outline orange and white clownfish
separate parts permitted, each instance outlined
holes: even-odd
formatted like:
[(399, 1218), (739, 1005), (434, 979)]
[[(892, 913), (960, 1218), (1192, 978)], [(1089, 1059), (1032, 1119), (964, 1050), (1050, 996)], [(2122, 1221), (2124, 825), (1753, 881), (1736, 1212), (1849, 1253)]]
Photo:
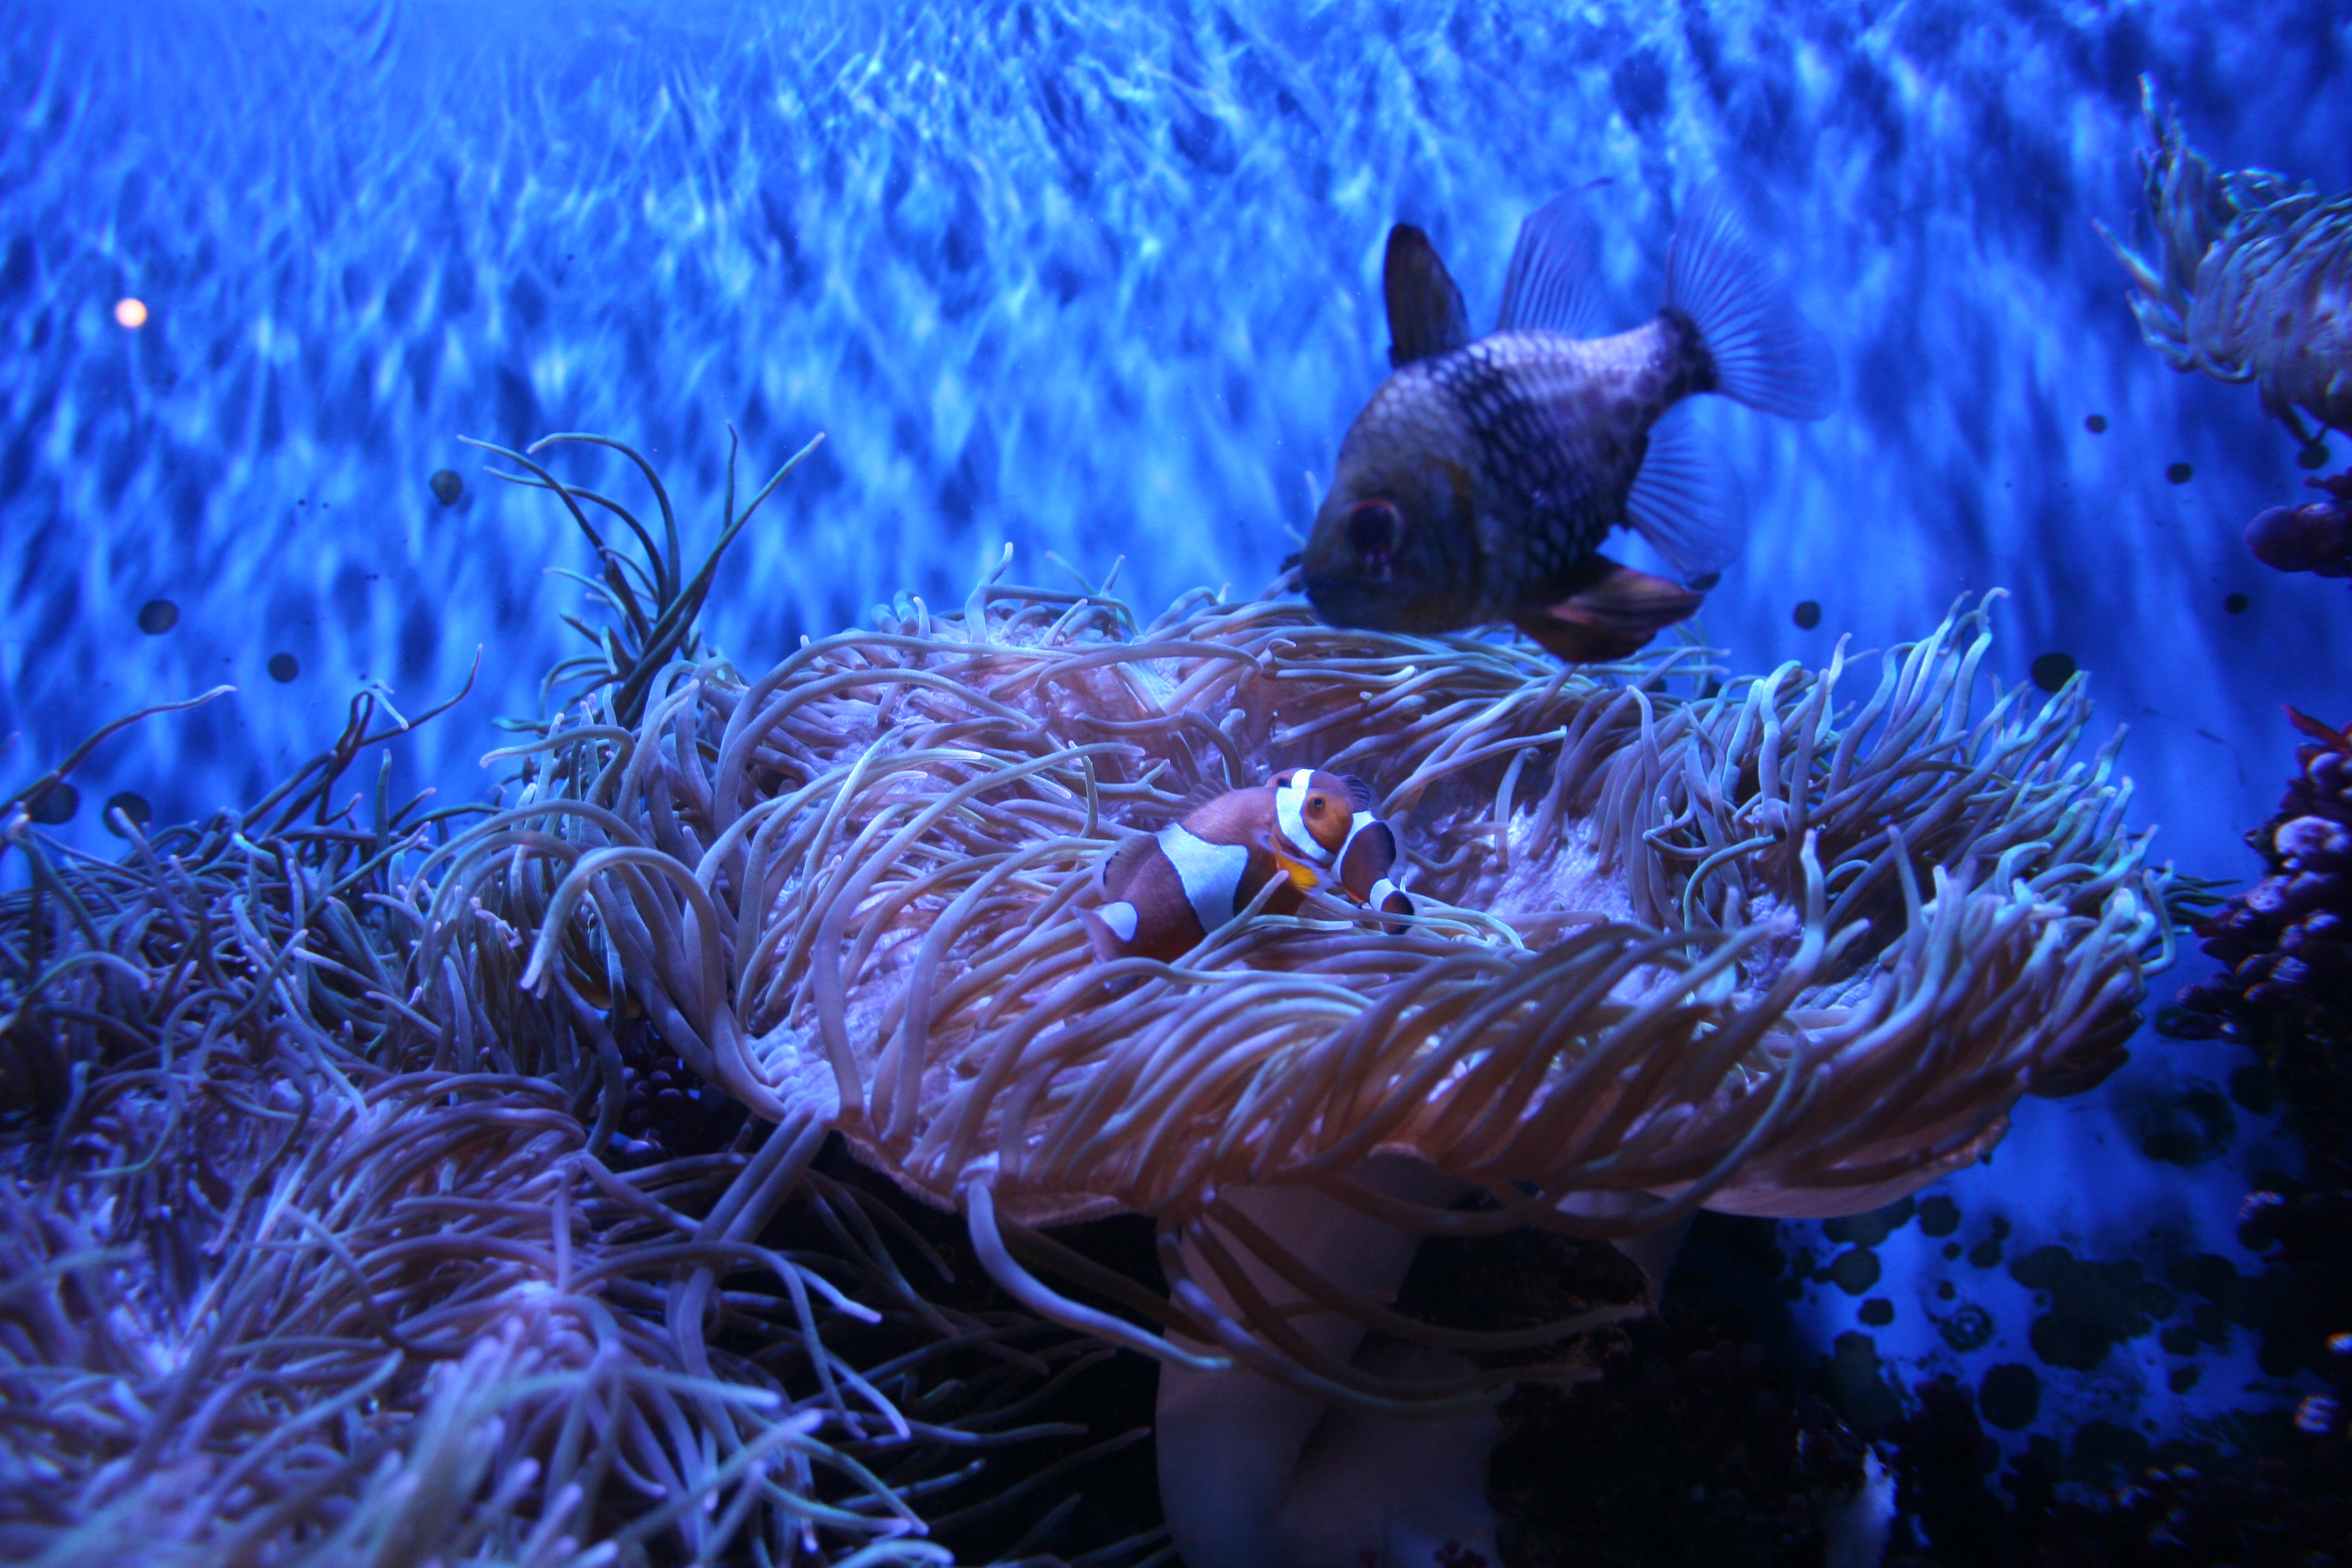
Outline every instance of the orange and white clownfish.
[(1104, 861), (1100, 873), (1101, 907), (1078, 911), (1097, 957), (1104, 962), (1132, 955), (1172, 962), (1250, 903), (1271, 879), (1285, 879), (1262, 908), (1274, 915), (1296, 913), (1307, 889), (1326, 884), (1383, 913), (1410, 915), (1412, 900), (1391, 878), (1400, 852), (1393, 829), (1372, 814), (1370, 790), (1360, 780), (1302, 766), (1277, 773), (1264, 785), (1225, 792), (1154, 836), (1128, 838)]

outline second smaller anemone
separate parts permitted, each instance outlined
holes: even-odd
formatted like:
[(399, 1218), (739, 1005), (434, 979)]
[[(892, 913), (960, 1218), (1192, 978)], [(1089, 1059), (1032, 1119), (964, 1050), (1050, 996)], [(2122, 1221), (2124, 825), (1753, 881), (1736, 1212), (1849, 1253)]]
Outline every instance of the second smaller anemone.
[(2264, 412), (2280, 420), (2307, 449), (2317, 443), (2301, 416), (2310, 414), (2324, 430), (2352, 424), (2352, 195), (2324, 197), (2314, 185), (2256, 168), (2216, 174), (2187, 141), (2175, 112), (2159, 111), (2151, 84), (2142, 79), (2144, 110), (2158, 145), (2140, 159), (2147, 216), (2158, 244), (2145, 259), (2100, 225), (2103, 236), (2137, 286), (2131, 303), (2146, 341), (2178, 371), (2198, 371), (2226, 383), (2256, 383)]

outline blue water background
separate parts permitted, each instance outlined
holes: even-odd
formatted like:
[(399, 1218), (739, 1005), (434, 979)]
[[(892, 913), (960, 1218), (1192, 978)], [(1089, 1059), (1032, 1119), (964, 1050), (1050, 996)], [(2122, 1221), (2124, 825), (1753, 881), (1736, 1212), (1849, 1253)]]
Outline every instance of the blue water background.
[[(717, 643), (754, 669), (903, 590), (949, 604), (1011, 542), (1023, 576), (1051, 577), (1048, 551), (1154, 605), (1199, 582), (1255, 591), (1295, 544), (1345, 425), (1386, 369), (1376, 271), (1391, 221), (1426, 226), (1486, 321), (1518, 219), (1550, 193), (1604, 175), (1616, 325), (1651, 310), (1676, 201), (1721, 174), (1793, 261), (1801, 303), (1835, 342), (1845, 389), (1832, 418), (1799, 427), (1717, 405), (1703, 421), (1748, 492), (1751, 542), (1708, 602), (1702, 626), (1744, 671), (1923, 635), (1960, 594), (2007, 587), (1993, 670), (2011, 682), (2050, 650), (2090, 669), (2104, 721), (2128, 724), (2137, 813), (2187, 869), (2237, 877), (2291, 758), (2281, 703), (2351, 719), (2352, 615), (2342, 584), (2266, 573), (2239, 542), (2248, 515), (2299, 493), (2293, 445), (2244, 390), (2169, 373), (2140, 342), (2093, 218), (2134, 225), (2140, 75), (2149, 72), (2219, 166), (2262, 165), (2352, 188), (2345, 16), (2314, 4), (1276, 4), (808, 5), (19, 0), (0, 12), (0, 730), (7, 780), (31, 776), (107, 716), (228, 681), (235, 696), (117, 737), (86, 764), (70, 840), (107, 849), (95, 803), (132, 789), (167, 820), (248, 798), (332, 738), (352, 692), (373, 683), (412, 712), (455, 690), (488, 649), (469, 701), (397, 748), (401, 785), (476, 793), (494, 713), (536, 711), (538, 676), (564, 652), (588, 553), (558, 507), (492, 482), (459, 440), (594, 430), (638, 444), (665, 473), (691, 542), (715, 531), (730, 420), (756, 478), (820, 429), (829, 440), (737, 548), (707, 620)], [(2099, 1096), (2027, 1108), (1995, 1164), (1958, 1179), (1965, 1208), (2098, 1256), (2222, 1253), (2245, 1170), (2290, 1157), (2259, 1117), (2197, 1173), (2140, 1159), (2133, 1108), (2179, 1079), (2225, 1080), (2232, 1048), (2142, 1042), (2142, 1064)], [(2146, 1411), (2164, 1432), (2270, 1394), (2240, 1335), (2191, 1398), (2168, 1393), (2152, 1339), (2051, 1390), (2050, 1409)], [(1993, 1268), (1973, 1279), (2006, 1337), (1961, 1364), (1926, 1329), (1941, 1261), (1897, 1236), (1884, 1247), (1898, 1320), (1877, 1341), (1916, 1372), (2021, 1359), (2031, 1296)], [(1817, 1345), (1853, 1324), (1853, 1301), (1821, 1289), (1797, 1306)], [(618, 462), (570, 454), (562, 470), (635, 496)], [(133, 624), (155, 597), (181, 611), (162, 637)], [(426, 486), (445, 467), (468, 487), (450, 510)], [(112, 317), (126, 295), (152, 312), (135, 332)]]

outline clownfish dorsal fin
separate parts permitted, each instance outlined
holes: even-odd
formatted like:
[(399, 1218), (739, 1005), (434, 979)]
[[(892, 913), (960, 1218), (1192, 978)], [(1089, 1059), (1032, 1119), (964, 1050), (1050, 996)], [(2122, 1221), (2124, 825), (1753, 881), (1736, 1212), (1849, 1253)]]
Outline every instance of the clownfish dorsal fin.
[(1187, 820), (1204, 807), (1233, 792), (1234, 787), (1204, 776), (1181, 795), (1173, 820), (1180, 822)]
[(1124, 891), (1142, 860), (1150, 856), (1158, 844), (1156, 838), (1150, 834), (1135, 833), (1123, 839), (1100, 863), (1097, 884), (1106, 898), (1116, 898)]
[(1374, 791), (1369, 783), (1357, 775), (1348, 774), (1339, 776), (1349, 794), (1354, 809), (1359, 812), (1368, 812), (1373, 808), (1375, 802)]
[(1274, 792), (1264, 785), (1216, 792), (1208, 801), (1186, 813), (1181, 825), (1212, 843), (1243, 845), (1256, 827), (1272, 820)]

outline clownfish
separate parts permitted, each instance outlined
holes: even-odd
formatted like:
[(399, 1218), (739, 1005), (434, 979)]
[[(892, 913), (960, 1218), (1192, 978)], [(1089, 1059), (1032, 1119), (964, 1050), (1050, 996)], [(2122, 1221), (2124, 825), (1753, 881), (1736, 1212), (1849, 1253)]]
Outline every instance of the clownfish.
[(1389, 914), (1411, 915), (1413, 902), (1391, 877), (1400, 855), (1394, 830), (1372, 814), (1370, 788), (1359, 779), (1299, 766), (1276, 773), (1265, 784), (1223, 793), (1156, 835), (1130, 837), (1103, 862), (1098, 877), (1103, 905), (1077, 911), (1097, 955), (1103, 963), (1131, 955), (1172, 962), (1252, 902), (1270, 880), (1283, 879), (1262, 908), (1271, 914), (1295, 914), (1309, 889), (1330, 885), (1358, 902)]

